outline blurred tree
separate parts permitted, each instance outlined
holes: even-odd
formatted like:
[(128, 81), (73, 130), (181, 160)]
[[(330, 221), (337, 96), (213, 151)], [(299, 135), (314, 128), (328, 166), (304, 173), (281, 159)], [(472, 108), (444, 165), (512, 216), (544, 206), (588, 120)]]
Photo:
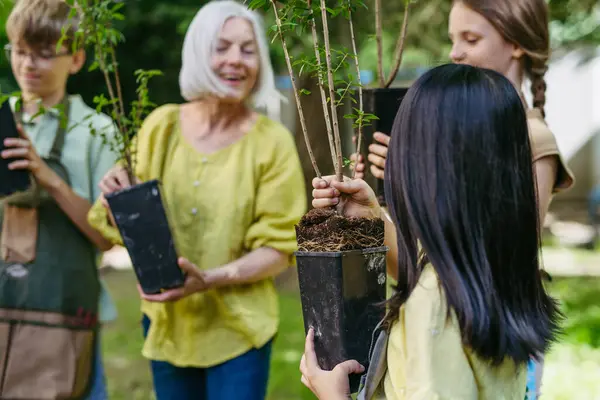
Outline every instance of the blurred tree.
[[(137, 68), (162, 70), (165, 75), (152, 81), (150, 87), (152, 99), (159, 104), (181, 101), (178, 82), (183, 37), (188, 26), (197, 11), (208, 0), (179, 0), (175, 2), (167, 0), (128, 0), (124, 10), (126, 17), (120, 28), (126, 39), (118, 48), (124, 89), (130, 102), (135, 86), (133, 73)], [(447, 38), (447, 20), (452, 0), (415, 0), (412, 7), (407, 40), (408, 45), (402, 65), (406, 67), (435, 65), (446, 61), (450, 43)], [(576, 44), (600, 44), (600, 11), (597, 0), (548, 0), (551, 12), (553, 40), (556, 45), (569, 46)], [(361, 68), (375, 70), (376, 65), (374, 33), (374, 18), (372, 10), (362, 9), (356, 16), (355, 25), (361, 56)], [(397, 35), (400, 29), (403, 13), (403, 2), (383, 1), (385, 65), (389, 69)], [(103, 85), (100, 73), (83, 71), (70, 80), (69, 91), (81, 93), (90, 104), (93, 97)], [(0, 89), (5, 92), (16, 89), (7, 59), (2, 55), (0, 59)], [(0, 0), (0, 47), (6, 45), (5, 22), (14, 0)], [(271, 47), (272, 60), (276, 71), (286, 73), (280, 44), (275, 40)], [(310, 34), (299, 36), (295, 42), (289, 44), (293, 54), (305, 53), (310, 47)], [(332, 28), (332, 42), (344, 43), (348, 36), (346, 24), (341, 24)], [(268, 11), (265, 15), (265, 24), (267, 28), (274, 24), (272, 13)], [(338, 0), (328, 0), (333, 4)], [(365, 0), (368, 5), (372, 2)]]

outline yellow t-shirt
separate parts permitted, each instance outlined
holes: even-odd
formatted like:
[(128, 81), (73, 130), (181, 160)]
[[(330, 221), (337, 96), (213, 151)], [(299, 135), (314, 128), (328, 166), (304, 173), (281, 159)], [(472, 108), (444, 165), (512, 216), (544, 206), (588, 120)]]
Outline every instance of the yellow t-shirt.
[(557, 193), (573, 186), (575, 180), (574, 176), (563, 159), (558, 147), (555, 137), (548, 127), (539, 109), (535, 108), (527, 110), (527, 119), (534, 162), (548, 156), (556, 156), (558, 163), (557, 175), (554, 187), (553, 193)]
[(449, 320), (446, 301), (433, 266), (427, 266), (423, 271), (418, 284), (400, 311), (399, 319), (392, 328), (389, 337), (387, 352), (387, 371), (377, 397), (389, 400), (434, 400), (438, 399), (475, 400), (523, 400), (525, 395), (527, 368), (525, 364), (517, 367), (512, 361), (507, 361), (497, 367), (493, 367), (462, 344), (461, 335), (456, 315), (452, 312)]
[[(202, 269), (216, 268), (239, 258), (250, 251), (267, 246), (290, 255), (290, 264), (297, 247), (294, 227), (306, 210), (305, 188), (300, 162), (292, 135), (284, 126), (261, 115), (249, 132), (236, 142), (212, 154), (201, 154), (185, 141), (179, 127), (179, 105), (166, 105), (157, 109), (147, 118), (137, 136), (138, 150), (136, 173), (142, 181), (160, 178), (178, 252)], [(167, 361), (178, 366), (210, 367), (234, 358), (253, 348), (262, 347), (276, 334), (279, 320), (277, 295), (272, 278), (260, 282), (214, 289), (192, 295), (173, 303), (142, 303), (142, 310), (152, 322), (143, 349), (143, 355), (149, 359)], [(89, 222), (115, 243), (122, 242), (118, 231), (108, 223), (106, 211), (98, 201), (89, 213)]]

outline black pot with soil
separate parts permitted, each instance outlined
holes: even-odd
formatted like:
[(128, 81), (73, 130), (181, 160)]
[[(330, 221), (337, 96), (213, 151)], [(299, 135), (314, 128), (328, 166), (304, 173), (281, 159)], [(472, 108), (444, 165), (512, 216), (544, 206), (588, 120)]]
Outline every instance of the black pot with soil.
[[(363, 127), (363, 155), (368, 154), (368, 146), (374, 142), (373, 135), (376, 131), (388, 134), (391, 134), (394, 121), (403, 98), (408, 90), (408, 88), (368, 88), (363, 90), (364, 113), (368, 114), (372, 114), (378, 117), (378, 119), (371, 121), (370, 125)], [(375, 191), (381, 205), (385, 207), (384, 185), (384, 181), (373, 176), (370, 172), (370, 162), (365, 159), (366, 169), (365, 180)]]
[[(296, 229), (299, 250), (296, 254), (305, 331), (312, 327), (315, 331), (315, 349), (320, 368), (330, 370), (343, 361), (354, 359), (367, 368), (369, 363), (369, 353), (373, 332), (386, 313), (383, 304), (386, 298), (386, 257), (387, 249), (384, 245), (384, 222), (380, 219), (342, 217), (332, 209), (313, 209), (302, 218)], [(350, 375), (350, 383), (352, 394), (359, 389), (360, 375)]]
[(159, 293), (163, 290), (175, 288), (183, 286), (185, 277), (177, 262), (178, 258), (173, 236), (169, 225), (168, 212), (162, 196), (161, 185), (158, 180), (151, 180), (106, 196), (109, 205), (125, 246), (131, 259), (136, 276), (144, 292), (148, 294)]

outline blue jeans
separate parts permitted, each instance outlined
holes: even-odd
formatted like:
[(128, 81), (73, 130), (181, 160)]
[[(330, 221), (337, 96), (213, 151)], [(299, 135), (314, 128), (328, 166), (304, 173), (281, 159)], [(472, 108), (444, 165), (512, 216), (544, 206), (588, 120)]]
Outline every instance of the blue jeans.
[(600, 205), (600, 184), (593, 189), (589, 195), (588, 202), (588, 208), (590, 223), (595, 226), (600, 225), (600, 217), (599, 213)]
[(538, 384), (536, 375), (536, 364), (534, 360), (530, 359), (527, 366), (527, 384), (526, 395), (525, 400), (537, 400), (537, 388)]
[[(177, 367), (167, 362), (151, 360), (151, 366), (154, 388), (157, 400), (264, 400), (266, 396), (272, 343), (272, 340), (260, 349), (253, 349), (238, 357), (215, 366), (207, 368), (185, 367)], [(150, 320), (144, 315), (142, 323), (145, 338), (150, 325)]]

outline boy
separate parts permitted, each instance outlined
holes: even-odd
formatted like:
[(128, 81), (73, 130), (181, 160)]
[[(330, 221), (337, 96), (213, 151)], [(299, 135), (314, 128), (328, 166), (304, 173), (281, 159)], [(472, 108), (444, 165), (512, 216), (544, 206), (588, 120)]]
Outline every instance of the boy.
[[(116, 157), (100, 136), (91, 136), (90, 126), (114, 136), (114, 124), (108, 116), (97, 113), (85, 104), (79, 96), (66, 96), (66, 85), (69, 76), (78, 72), (86, 62), (84, 49), (71, 50), (80, 17), (68, 19), (71, 8), (64, 0), (18, 0), (7, 21), (6, 28), (10, 44), (5, 48), (22, 94), (21, 99), (11, 98), (10, 104), (21, 126), (22, 138), (5, 140), (1, 157), (11, 160), (10, 169), (27, 169), (34, 179), (32, 188), (24, 200), (5, 199), (0, 207), (2, 256), (0, 260), (0, 271), (5, 270), (9, 277), (0, 283), (0, 350), (0, 357), (8, 361), (3, 368), (0, 398), (31, 399), (85, 398), (99, 400), (107, 399), (98, 336), (98, 313), (101, 322), (113, 319), (114, 310), (108, 294), (98, 280), (97, 267), (98, 251), (106, 251), (113, 246), (87, 223), (88, 210), (99, 195), (98, 182), (115, 163)], [(66, 38), (58, 52), (56, 46), (66, 26)]]

